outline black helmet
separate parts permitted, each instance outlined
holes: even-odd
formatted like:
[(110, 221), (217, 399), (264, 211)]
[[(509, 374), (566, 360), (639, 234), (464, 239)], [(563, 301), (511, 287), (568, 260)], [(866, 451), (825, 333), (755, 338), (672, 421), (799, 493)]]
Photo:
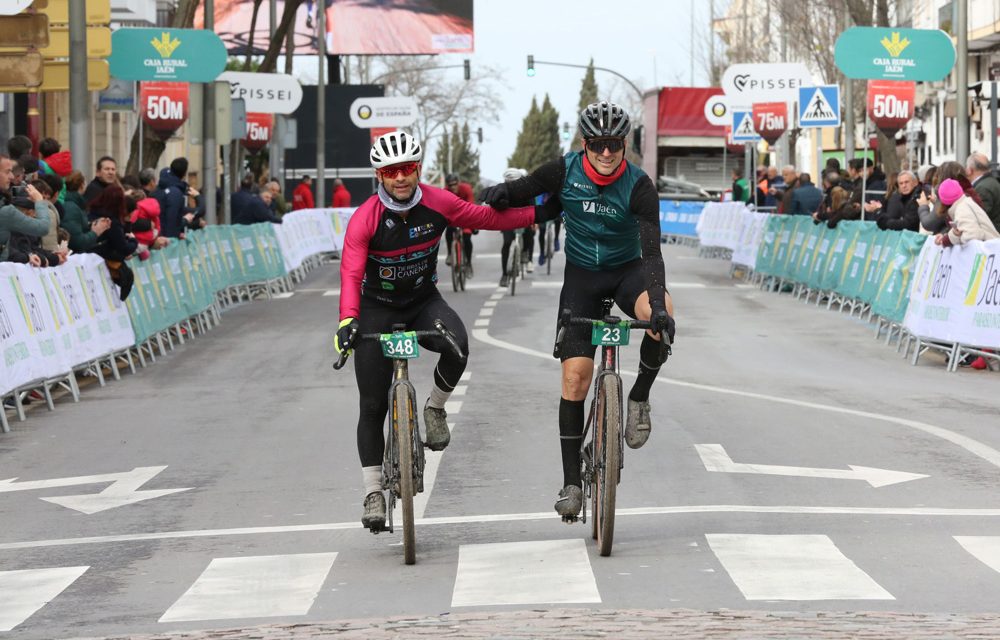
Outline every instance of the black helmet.
[(598, 137), (609, 137), (624, 138), (630, 130), (630, 120), (626, 111), (619, 105), (605, 101), (601, 101), (587, 106), (581, 113), (579, 119), (579, 133), (584, 140)]
[(456, 185), (460, 182), (458, 175), (453, 173), (448, 173), (445, 178), (445, 185)]

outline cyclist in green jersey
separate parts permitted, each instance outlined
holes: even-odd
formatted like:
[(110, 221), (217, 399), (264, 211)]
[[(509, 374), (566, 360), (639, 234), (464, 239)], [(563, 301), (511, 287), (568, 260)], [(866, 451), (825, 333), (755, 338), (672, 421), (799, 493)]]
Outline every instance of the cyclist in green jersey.
[[(525, 178), (487, 188), (480, 197), (487, 204), (499, 209), (546, 192), (558, 195), (564, 211), (566, 268), (559, 309), (570, 309), (573, 316), (599, 317), (604, 298), (614, 298), (619, 309), (633, 318), (652, 321), (655, 329), (644, 334), (641, 346), (638, 377), (629, 394), (625, 440), (632, 449), (644, 445), (651, 430), (649, 391), (665, 357), (658, 341), (665, 335), (671, 344), (674, 336), (673, 305), (665, 286), (664, 268), (660, 247), (659, 204), (655, 186), (642, 169), (625, 160), (626, 138), (630, 128), (629, 116), (621, 106), (606, 101), (591, 104), (580, 114), (579, 129), (585, 148), (544, 165)], [(568, 327), (558, 356), (562, 362), (562, 394), (558, 411), (564, 482), (554, 509), (562, 516), (577, 516), (582, 506), (580, 447), (585, 420), (584, 402), (593, 376), (595, 348), (590, 342), (590, 327)]]

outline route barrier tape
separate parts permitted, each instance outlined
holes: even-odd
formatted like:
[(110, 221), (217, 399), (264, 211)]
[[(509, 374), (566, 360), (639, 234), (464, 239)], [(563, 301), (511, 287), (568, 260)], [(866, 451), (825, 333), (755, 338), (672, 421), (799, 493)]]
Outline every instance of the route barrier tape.
[(698, 236), (697, 226), (703, 210), (708, 203), (701, 201), (692, 201), (659, 199), (659, 215), (661, 235), (684, 238), (694, 238)]
[(103, 260), (94, 254), (72, 255), (64, 265), (45, 269), (4, 262), (0, 266), (0, 396), (32, 382), (64, 377), (80, 366), (108, 354), (131, 347), (136, 340), (125, 305), (121, 301)]

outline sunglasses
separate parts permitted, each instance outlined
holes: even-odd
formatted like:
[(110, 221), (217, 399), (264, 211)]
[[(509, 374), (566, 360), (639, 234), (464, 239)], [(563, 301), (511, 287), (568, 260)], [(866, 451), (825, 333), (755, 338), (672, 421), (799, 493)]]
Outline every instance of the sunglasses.
[(589, 150), (599, 154), (606, 149), (611, 153), (616, 153), (620, 151), (624, 148), (625, 144), (624, 140), (620, 138), (595, 138), (586, 140), (586, 145)]
[(382, 178), (396, 178), (397, 174), (402, 173), (404, 177), (408, 177), (417, 171), (419, 167), (419, 164), (415, 162), (407, 162), (388, 166), (377, 170), (378, 175)]

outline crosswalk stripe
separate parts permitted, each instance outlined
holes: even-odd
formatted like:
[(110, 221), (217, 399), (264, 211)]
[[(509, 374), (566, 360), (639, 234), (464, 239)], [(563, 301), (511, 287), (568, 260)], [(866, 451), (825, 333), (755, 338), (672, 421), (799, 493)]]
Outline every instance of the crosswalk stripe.
[(459, 550), (457, 573), (451, 607), (468, 606), (515, 605), (553, 603), (601, 603), (584, 539), (462, 545)]
[(459, 413), (462, 407), (464, 401), (454, 400), (450, 400), (445, 402), (445, 409), (447, 414), (451, 416), (452, 415)]
[(302, 554), (213, 559), (207, 568), (183, 595), (168, 609), (158, 622), (175, 622), (302, 615), (308, 613), (336, 558), (338, 553), (324, 553)]
[(341, 289), (338, 288), (334, 289), (325, 290), (321, 297), (328, 297), (339, 296), (340, 294), (340, 290)]
[(292, 297), (296, 292), (279, 292), (271, 295), (273, 299), (286, 299)]
[(828, 536), (819, 535), (706, 534), (708, 543), (736, 585), (748, 600), (846, 600), (850, 599), (873, 600), (895, 600), (893, 596), (884, 589), (840, 551)]
[(0, 572), (0, 631), (10, 631), (23, 622), (57, 596), (88, 570), (89, 566), (77, 566), (37, 569), (5, 571)]
[(995, 571), (1000, 572), (1000, 537), (994, 536), (954, 536), (954, 538), (966, 551), (991, 568)]
[(467, 385), (458, 385), (453, 389), (452, 394), (454, 396), (465, 396), (467, 392)]
[(490, 318), (477, 318), (474, 323), (474, 327), (488, 327), (490, 323)]

